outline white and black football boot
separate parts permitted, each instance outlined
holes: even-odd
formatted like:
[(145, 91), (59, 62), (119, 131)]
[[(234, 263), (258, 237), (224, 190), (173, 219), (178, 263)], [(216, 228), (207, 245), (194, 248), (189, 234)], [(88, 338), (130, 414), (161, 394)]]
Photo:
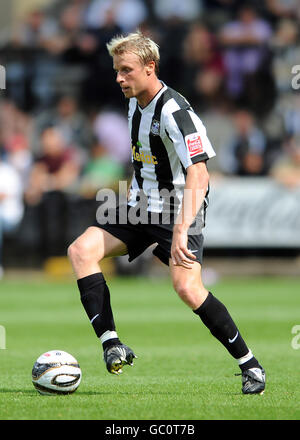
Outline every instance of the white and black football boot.
[(110, 373), (118, 375), (122, 373), (122, 366), (127, 365), (133, 366), (133, 359), (138, 357), (134, 353), (128, 346), (122, 344), (120, 345), (115, 345), (108, 347), (104, 350), (103, 357), (107, 369)]
[(265, 389), (266, 378), (265, 374), (265, 370), (260, 366), (261, 367), (251, 368), (246, 370), (241, 373), (235, 375), (242, 375), (242, 390), (243, 394), (263, 394)]

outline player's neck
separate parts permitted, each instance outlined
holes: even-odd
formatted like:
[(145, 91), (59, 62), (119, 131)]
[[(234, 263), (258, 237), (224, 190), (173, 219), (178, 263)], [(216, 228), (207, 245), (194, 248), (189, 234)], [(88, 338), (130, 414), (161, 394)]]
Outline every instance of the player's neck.
[(137, 95), (137, 100), (140, 107), (143, 108), (147, 106), (156, 95), (163, 87), (163, 85), (158, 78), (154, 78), (153, 84), (142, 93), (138, 96)]

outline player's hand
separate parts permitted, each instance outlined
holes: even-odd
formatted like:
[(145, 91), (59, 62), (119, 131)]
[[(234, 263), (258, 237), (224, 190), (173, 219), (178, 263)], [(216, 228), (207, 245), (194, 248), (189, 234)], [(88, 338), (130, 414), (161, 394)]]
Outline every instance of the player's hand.
[(174, 266), (181, 266), (191, 270), (193, 264), (196, 257), (193, 253), (189, 251), (187, 247), (188, 239), (187, 230), (180, 228), (175, 226), (173, 230), (173, 236), (171, 250), (171, 255), (172, 261)]

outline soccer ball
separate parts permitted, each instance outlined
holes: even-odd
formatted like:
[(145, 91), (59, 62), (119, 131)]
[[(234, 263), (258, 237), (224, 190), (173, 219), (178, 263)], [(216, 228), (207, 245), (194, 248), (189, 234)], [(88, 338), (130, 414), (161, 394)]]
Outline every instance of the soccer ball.
[(82, 375), (80, 367), (76, 359), (70, 354), (66, 352), (58, 350), (53, 350), (44, 353), (37, 359), (33, 366), (32, 373), (32, 383), (39, 393), (44, 395), (61, 394), (69, 394), (75, 392), (80, 383)]

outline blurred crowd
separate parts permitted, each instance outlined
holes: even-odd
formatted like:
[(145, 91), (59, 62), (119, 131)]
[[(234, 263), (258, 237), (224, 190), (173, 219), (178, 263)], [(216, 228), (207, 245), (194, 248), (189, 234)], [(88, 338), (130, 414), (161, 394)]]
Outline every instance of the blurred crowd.
[[(263, 1), (222, 0), (53, 0), (44, 8), (30, 11), (27, 16), (7, 28), (0, 36), (0, 64), (6, 68), (6, 90), (0, 90), (0, 214), (6, 221), (0, 221), (3, 229), (13, 229), (22, 216), (22, 206), (40, 206), (49, 195), (79, 195), (85, 198), (95, 198), (96, 191), (102, 187), (114, 187), (119, 180), (129, 178), (131, 154), (124, 100), (116, 83), (111, 61), (105, 45), (115, 34), (125, 34), (138, 28), (159, 43), (161, 53), (160, 78), (187, 98), (204, 123), (218, 156), (209, 163), (211, 175), (219, 178), (223, 176), (271, 176), (290, 188), (300, 187), (300, 92), (292, 88), (292, 68), (300, 58), (300, 10), (298, 0), (267, 0)], [(15, 208), (7, 208), (8, 212), (15, 212), (14, 218), (5, 218), (4, 205), (14, 196)]]

